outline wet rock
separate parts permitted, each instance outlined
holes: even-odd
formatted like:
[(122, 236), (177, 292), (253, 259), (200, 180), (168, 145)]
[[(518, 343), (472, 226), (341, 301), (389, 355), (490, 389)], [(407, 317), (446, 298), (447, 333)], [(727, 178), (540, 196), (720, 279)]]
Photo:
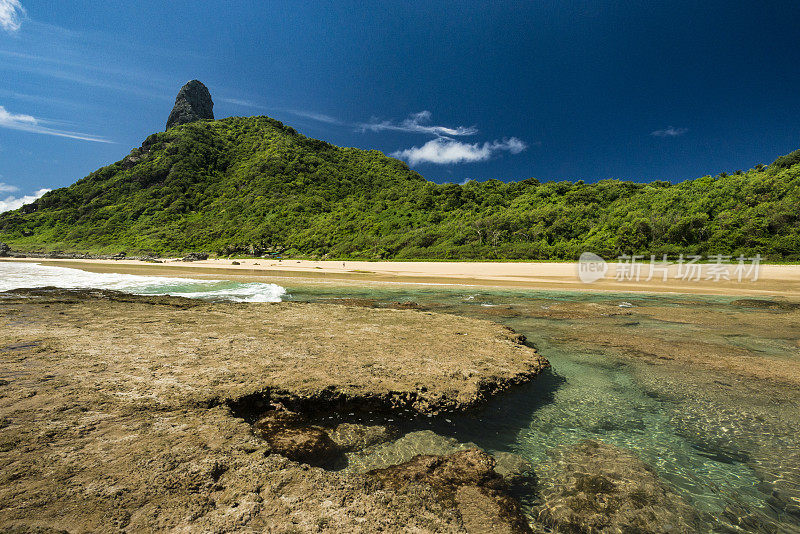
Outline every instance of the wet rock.
[(529, 477), (533, 471), (532, 465), (526, 460), (520, 456), (509, 452), (500, 451), (492, 454), (496, 464), (494, 470), (508, 482), (512, 484), (517, 482), (526, 477)]
[(445, 437), (428, 430), (409, 432), (396, 440), (371, 447), (362, 453), (358, 452), (349, 456), (349, 469), (358, 472), (380, 469), (410, 461), (414, 457), (420, 455), (446, 455), (458, 451), (478, 447), (473, 443), (462, 443), (452, 438)]
[(178, 94), (173, 108), (169, 116), (166, 126), (167, 130), (175, 126), (206, 119), (214, 120), (213, 109), (213, 103), (210, 93), (205, 85), (197, 80), (191, 80), (181, 88)]
[(740, 532), (757, 533), (785, 533), (794, 532), (791, 530), (786, 530), (787, 522), (781, 525), (774, 520), (774, 518), (760, 511), (732, 502), (725, 507), (715, 526), (718, 529), (714, 532), (736, 533)]
[(276, 410), (272, 410), (254, 424), (254, 430), (256, 434), (267, 442), (273, 452), (280, 454), (291, 460), (318, 466), (327, 465), (333, 462), (340, 454), (338, 446), (322, 428), (306, 424), (305, 419), (297, 413)]
[(270, 434), (262, 435), (271, 447), (273, 451), (292, 460), (313, 465), (326, 465), (334, 461), (339, 452), (337, 447), (324, 430), (313, 427), (291, 427)]
[(181, 260), (186, 262), (199, 261), (207, 260), (210, 256), (206, 253), (192, 252), (183, 257)]
[(511, 341), (520, 345), (524, 345), (527, 339), (523, 334), (516, 332), (510, 327), (505, 327), (509, 334)]
[(405, 301), (401, 302), (394, 302), (389, 306), (395, 309), (422, 309), (422, 307), (417, 303), (413, 301)]
[(358, 451), (374, 445), (386, 442), (394, 437), (395, 430), (389, 427), (381, 425), (364, 425), (349, 423), (343, 423), (336, 426), (329, 434), (330, 437), (342, 451)]
[(744, 307), (777, 310), (795, 310), (800, 309), (800, 303), (778, 301), (766, 299), (760, 299), (746, 298), (744, 299), (738, 299), (731, 302), (731, 305), (735, 306)]
[(333, 298), (328, 302), (349, 306), (353, 306), (370, 308), (378, 306), (378, 302), (374, 299), (358, 298)]
[(271, 409), (254, 424), (254, 429), (256, 433), (273, 432), (292, 426), (299, 426), (307, 424), (307, 419), (299, 413), (281, 409)]
[(486, 453), (478, 449), (467, 449), (443, 456), (433, 455), (417, 455), (410, 460), (401, 464), (371, 471), (367, 474), (378, 479), (387, 487), (397, 487), (405, 485), (411, 482), (424, 482), (441, 491), (451, 496), (456, 487), (463, 485), (502, 487), (502, 478), (494, 471), (495, 461)]
[(699, 519), (696, 511), (662, 482), (652, 470), (634, 455), (619, 448), (589, 439), (576, 445), (562, 448), (553, 453), (553, 461), (537, 468), (542, 502), (535, 508), (540, 522), (557, 531), (580, 533), (613, 532), (686, 533), (699, 531)]
[(455, 494), (455, 499), (464, 527), (468, 533), (502, 534), (525, 533), (531, 532), (528, 522), (520, 511), (518, 503), (512, 498), (501, 492), (489, 490), (475, 486), (459, 486)]
[(422, 455), (416, 456), (407, 462), (387, 468), (371, 471), (367, 474), (380, 481), (384, 488), (398, 488), (413, 484), (427, 484), (443, 499), (452, 503), (457, 509), (468, 532), (532, 532), (521, 511), (517, 502), (506, 493), (507, 487), (501, 476), (494, 471), (495, 462), (493, 458), (479, 449), (468, 449), (444, 456)]
[(0, 242), (0, 257), (8, 257), (11, 250), (9, 246), (6, 243)]

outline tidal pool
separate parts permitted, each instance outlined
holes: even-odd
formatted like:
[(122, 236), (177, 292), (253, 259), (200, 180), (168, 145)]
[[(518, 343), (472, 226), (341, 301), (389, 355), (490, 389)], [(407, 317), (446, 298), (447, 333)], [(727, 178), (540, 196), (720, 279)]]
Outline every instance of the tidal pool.
[[(704, 297), (528, 291), (493, 291), (446, 287), (369, 287), (287, 284), (289, 299), (301, 301), (341, 301), (368, 306), (411, 306), (411, 302), (423, 309), (491, 319), (509, 326), (523, 334), (551, 363), (552, 369), (531, 383), (501, 395), (473, 413), (394, 423), (407, 435), (395, 445), (351, 458), (349, 468), (358, 471), (401, 460), (405, 456), (425, 452), (439, 454), (459, 444), (475, 444), (490, 453), (511, 452), (529, 461), (535, 471), (549, 467), (554, 449), (592, 439), (632, 451), (699, 513), (707, 532), (800, 532), (800, 389), (794, 381), (800, 364), (798, 312), (766, 310), (745, 305), (733, 297)], [(524, 488), (518, 496), (526, 506), (535, 507), (537, 498), (535, 485)]]

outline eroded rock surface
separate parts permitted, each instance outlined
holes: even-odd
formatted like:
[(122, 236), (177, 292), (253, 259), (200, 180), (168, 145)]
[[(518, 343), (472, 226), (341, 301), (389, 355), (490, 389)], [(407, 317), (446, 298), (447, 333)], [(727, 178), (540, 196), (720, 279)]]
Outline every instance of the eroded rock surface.
[(63, 359), (55, 371), (80, 381), (91, 381), (111, 395), (141, 404), (169, 408), (235, 403), (282, 402), (289, 410), (305, 412), (319, 404), (327, 408), (355, 406), (364, 409), (406, 409), (423, 414), (466, 409), (515, 384), (528, 382), (549, 365), (535, 350), (518, 343), (512, 330), (486, 321), (408, 310), (376, 310), (333, 305), (294, 303), (212, 303), (175, 297), (149, 297), (128, 295), (111, 291), (49, 289), (2, 293), (0, 319), (10, 324), (1, 335), (10, 340), (39, 342)]
[(372, 471), (367, 474), (382, 482), (382, 487), (395, 488), (407, 487), (410, 483), (428, 485), (445, 501), (454, 502), (468, 532), (473, 533), (485, 532), (504, 533), (532, 532), (517, 503), (506, 494), (507, 487), (501, 476), (494, 471), (495, 459), (479, 449), (468, 449), (443, 456), (419, 455), (404, 463), (386, 468)]
[(340, 453), (340, 449), (323, 428), (311, 425), (301, 415), (276, 410), (272, 410), (254, 424), (254, 432), (271, 446), (271, 451), (282, 455), (292, 460), (312, 465), (325, 466), (333, 463)]
[[(0, 503), (0, 527), (24, 529), (48, 525), (73, 532), (158, 531), (223, 532), (374, 532), (379, 531), (464, 532), (470, 520), (455, 501), (444, 501), (430, 484), (382, 485), (375, 477), (326, 470), (290, 460), (254, 432), (252, 424), (274, 403), (291, 409), (324, 405), (389, 409), (398, 406), (423, 413), (470, 407), (495, 391), (534, 377), (547, 363), (534, 350), (514, 342), (510, 331), (492, 323), (410, 310), (373, 310), (332, 305), (282, 304), (217, 304), (171, 297), (141, 297), (106, 291), (45, 289), (0, 293)], [(461, 490), (461, 502), (466, 502), (479, 490)]]

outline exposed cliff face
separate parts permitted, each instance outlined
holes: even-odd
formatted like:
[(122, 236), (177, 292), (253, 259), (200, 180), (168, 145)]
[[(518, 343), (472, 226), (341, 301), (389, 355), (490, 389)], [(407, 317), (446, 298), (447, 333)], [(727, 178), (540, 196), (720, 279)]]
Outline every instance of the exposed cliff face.
[(170, 114), (166, 125), (166, 129), (179, 125), (206, 119), (214, 120), (213, 109), (213, 102), (209, 91), (203, 83), (197, 80), (191, 80), (181, 88), (176, 98), (175, 104)]

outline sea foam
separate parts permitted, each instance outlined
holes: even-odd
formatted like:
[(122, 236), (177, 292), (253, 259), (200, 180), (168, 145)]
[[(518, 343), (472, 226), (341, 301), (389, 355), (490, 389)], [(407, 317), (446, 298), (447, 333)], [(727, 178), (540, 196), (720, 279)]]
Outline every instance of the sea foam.
[(220, 280), (199, 280), (183, 278), (107, 273), (94, 273), (70, 268), (18, 262), (0, 262), (0, 291), (23, 288), (46, 287), (85, 289), (106, 289), (144, 295), (170, 295), (209, 300), (243, 302), (280, 302), (287, 291), (282, 287), (271, 283), (244, 283)]

